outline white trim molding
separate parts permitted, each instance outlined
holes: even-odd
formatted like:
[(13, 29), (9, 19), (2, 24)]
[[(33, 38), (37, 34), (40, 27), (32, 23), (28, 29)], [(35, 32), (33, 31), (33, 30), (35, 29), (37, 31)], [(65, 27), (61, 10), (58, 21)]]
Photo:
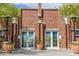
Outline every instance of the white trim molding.
[(46, 29), (46, 31), (59, 31), (59, 29), (57, 28), (50, 28)]
[(35, 28), (22, 28), (22, 31), (33, 31), (34, 30), (35, 32)]

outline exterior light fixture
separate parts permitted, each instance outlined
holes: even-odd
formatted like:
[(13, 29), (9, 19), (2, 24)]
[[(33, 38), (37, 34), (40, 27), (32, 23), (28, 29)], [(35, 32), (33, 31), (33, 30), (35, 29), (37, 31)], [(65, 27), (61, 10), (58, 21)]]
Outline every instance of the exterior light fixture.
[(67, 19), (67, 17), (64, 17), (64, 23), (67, 24), (68, 24)]
[(3, 17), (5, 22), (6, 33), (6, 37), (5, 38), (7, 42), (9, 38), (8, 37), (8, 22), (10, 18), (10, 16), (8, 15)]
[(72, 21), (75, 22), (77, 18), (77, 16), (71, 16)]
[(16, 18), (18, 17), (12, 17), (12, 42), (14, 43), (14, 47), (16, 50), (17, 46), (15, 45), (17, 44), (16, 40), (17, 42), (17, 27)]
[(13, 17), (12, 19), (12, 23), (16, 23), (16, 17)]
[(75, 24), (77, 17), (78, 16), (72, 16), (71, 19), (73, 22), (73, 28), (74, 36), (73, 40), (76, 41), (75, 34)]

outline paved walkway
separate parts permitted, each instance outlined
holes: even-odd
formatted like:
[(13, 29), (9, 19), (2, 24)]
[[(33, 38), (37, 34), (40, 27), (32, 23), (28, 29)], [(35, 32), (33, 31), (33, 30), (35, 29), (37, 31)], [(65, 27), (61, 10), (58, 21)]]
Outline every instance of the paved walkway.
[(31, 49), (33, 50), (29, 49), (31, 50), (27, 49), (19, 49), (21, 50), (14, 51), (10, 54), (5, 54), (4, 51), (0, 51), (0, 56), (7, 56), (5, 55), (10, 56), (10, 55), (14, 56), (18, 56), (16, 55), (21, 56), (19, 55), (24, 56), (79, 56), (79, 54), (75, 54), (68, 50), (62, 49), (56, 49), (44, 50), (35, 50)]

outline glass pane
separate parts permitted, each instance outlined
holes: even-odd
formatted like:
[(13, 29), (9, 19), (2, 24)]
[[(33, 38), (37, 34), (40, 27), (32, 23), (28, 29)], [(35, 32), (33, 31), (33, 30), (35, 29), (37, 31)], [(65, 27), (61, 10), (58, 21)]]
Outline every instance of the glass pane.
[(1, 37), (4, 33), (3, 31), (0, 31), (0, 32)]
[(34, 32), (22, 32), (22, 47), (33, 47), (34, 43)]
[(51, 39), (50, 32), (46, 32), (46, 47), (50, 47), (51, 45)]
[(22, 32), (22, 47), (27, 47), (27, 43), (28, 37), (27, 36), (27, 32)]
[(79, 36), (79, 31), (77, 31), (79, 30), (75, 31), (75, 35)]
[(34, 32), (29, 32), (29, 36), (27, 37), (29, 37), (28, 41), (28, 45), (29, 47), (33, 47), (34, 43)]
[(52, 32), (53, 34), (53, 47), (57, 47), (57, 32)]

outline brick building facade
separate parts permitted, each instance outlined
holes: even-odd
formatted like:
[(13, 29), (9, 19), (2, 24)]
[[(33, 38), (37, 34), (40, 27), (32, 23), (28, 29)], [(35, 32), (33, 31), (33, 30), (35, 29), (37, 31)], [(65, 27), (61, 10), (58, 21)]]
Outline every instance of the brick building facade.
[[(26, 40), (26, 38), (24, 38), (24, 35), (28, 35), (27, 36), (32, 34), (26, 34), (28, 33), (32, 33), (33, 31), (34, 35), (34, 39), (32, 38), (34, 41), (33, 45), (34, 44), (37, 44), (35, 42), (39, 41), (41, 38), (41, 34), (42, 36), (43, 44), (44, 48), (55, 48), (53, 47), (58, 48), (65, 48), (66, 46), (66, 41), (65, 36), (66, 38), (65, 33), (65, 27), (63, 19), (58, 9), (42, 9), (41, 15), (43, 16), (39, 17), (38, 14), (38, 9), (22, 9), (21, 13), (22, 21), (22, 28), (21, 33), (22, 37), (21, 35), (22, 40)], [(23, 42), (20, 43), (23, 44)], [(49, 37), (46, 37), (47, 36)]]
[[(42, 49), (51, 49), (49, 48), (55, 49), (53, 48), (57, 49), (62, 48), (67, 48), (69, 47), (69, 43), (71, 42), (73, 38), (73, 34), (74, 34), (72, 30), (73, 28), (73, 22), (69, 20), (67, 25), (67, 29), (64, 23), (64, 18), (62, 17), (60, 12), (59, 9), (42, 9), (40, 4), (37, 6), (40, 8), (36, 9), (21, 9), (21, 12), (19, 14), (20, 18), (17, 18), (17, 22), (15, 23), (11, 23), (11, 30), (8, 31), (9, 40), (10, 38), (11, 40), (15, 44), (15, 48), (19, 47), (20, 48), (30, 48), (30, 49), (32, 48), (37, 49), (37, 45), (41, 43)], [(79, 37), (79, 36), (76, 35), (77, 40)], [(78, 31), (77, 33), (77, 35), (79, 31), (77, 30)], [(6, 23), (4, 22), (3, 22), (4, 24)]]
[[(64, 17), (62, 17), (60, 12), (59, 9), (43, 9), (41, 8), (41, 4), (38, 4), (38, 9), (22, 9), (21, 12), (21, 18), (22, 24), (21, 22), (22, 27), (21, 31), (20, 35), (21, 33), (21, 47), (30, 47), (37, 48), (37, 46), (41, 39), (43, 48), (49, 49), (50, 48), (67, 48), (71, 45), (68, 44), (71, 43), (73, 41), (74, 35), (75, 33), (75, 37), (77, 41), (79, 37), (78, 36), (79, 30), (77, 29), (78, 27), (77, 21), (76, 24), (77, 24), (76, 27), (76, 31), (74, 34), (73, 27), (73, 22), (69, 17), (67, 23), (69, 24), (65, 24), (64, 21)], [(26, 43), (29, 42), (28, 44)]]

